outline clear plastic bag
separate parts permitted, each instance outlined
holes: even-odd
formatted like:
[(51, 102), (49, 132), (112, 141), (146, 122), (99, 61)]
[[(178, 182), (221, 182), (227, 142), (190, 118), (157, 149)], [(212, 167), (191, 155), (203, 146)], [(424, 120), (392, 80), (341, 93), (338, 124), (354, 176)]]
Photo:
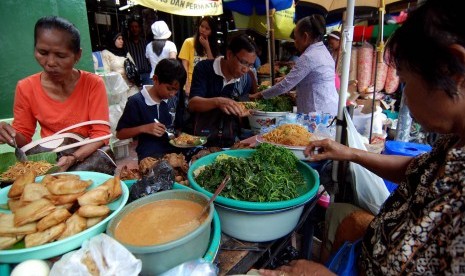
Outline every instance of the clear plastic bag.
[(213, 264), (203, 259), (197, 259), (195, 260), (189, 261), (175, 267), (164, 273), (160, 274), (160, 276), (217, 276), (218, 268)]
[[(384, 183), (383, 179), (358, 164), (351, 162), (350, 167), (353, 172), (355, 177), (354, 189), (359, 208), (360, 207), (376, 215), (389, 195), (389, 192)], [(350, 147), (363, 150), (367, 150), (364, 144), (364, 140), (362, 137), (357, 131), (351, 119), (346, 110), (343, 111), (347, 122), (348, 142)]]
[(91, 275), (88, 268), (83, 261), (86, 257), (91, 257), (94, 263), (93, 268), (97, 270), (99, 276), (127, 276), (138, 275), (142, 268), (142, 262), (134, 257), (125, 247), (107, 235), (102, 233), (83, 243), (81, 249), (67, 253), (57, 262), (53, 266), (49, 275), (54, 276), (68, 275), (77, 276), (86, 276)]

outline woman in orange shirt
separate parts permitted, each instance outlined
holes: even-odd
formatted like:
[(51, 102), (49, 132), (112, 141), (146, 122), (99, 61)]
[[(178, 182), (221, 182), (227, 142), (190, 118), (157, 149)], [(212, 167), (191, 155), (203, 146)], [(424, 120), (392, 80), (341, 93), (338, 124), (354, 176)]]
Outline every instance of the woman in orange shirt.
[[(20, 80), (17, 85), (13, 110), (14, 118), (12, 126), (4, 122), (0, 123), (0, 142), (12, 145), (15, 139), (19, 148), (31, 142), (38, 121), (41, 128), (41, 137), (47, 137), (66, 127), (82, 122), (92, 120), (98, 120), (109, 121), (108, 103), (104, 84), (100, 77), (91, 73), (73, 68), (81, 57), (80, 38), (79, 32), (73, 24), (62, 18), (54, 16), (48, 16), (38, 20), (35, 26), (34, 35), (34, 55), (37, 61), (44, 70)], [(56, 165), (61, 166), (61, 171), (65, 171), (87, 158), (108, 142), (108, 140), (94, 142), (80, 147), (69, 155), (61, 154)], [(72, 131), (84, 137), (95, 138), (110, 134), (110, 128), (106, 125), (91, 125), (75, 129)]]

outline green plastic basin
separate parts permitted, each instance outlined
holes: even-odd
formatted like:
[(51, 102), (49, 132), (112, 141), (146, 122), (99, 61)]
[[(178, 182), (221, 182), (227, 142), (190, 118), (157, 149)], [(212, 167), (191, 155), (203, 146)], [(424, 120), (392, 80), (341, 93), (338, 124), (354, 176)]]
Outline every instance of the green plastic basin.
[[(187, 261), (202, 258), (209, 247), (210, 240), (211, 224), (213, 217), (213, 204), (211, 204), (208, 217), (203, 221), (199, 227), (182, 237), (176, 240), (158, 245), (144, 246), (137, 246), (126, 244), (120, 241), (134, 256), (142, 261), (142, 275), (157, 275)], [(114, 233), (116, 227), (121, 219), (130, 212), (142, 206), (159, 200), (172, 199), (177, 199), (190, 200), (204, 205), (208, 202), (208, 198), (204, 195), (196, 191), (180, 189), (181, 190), (171, 190), (155, 193), (139, 199), (129, 204), (123, 208), (121, 212), (110, 221), (107, 227), (107, 234), (116, 239)]]
[[(301, 161), (300, 160), (297, 166), (298, 170), (303, 176), (305, 180), (305, 185), (298, 190), (299, 196), (293, 199), (289, 200), (273, 202), (253, 202), (237, 200), (232, 199), (221, 196), (221, 193), (215, 200), (215, 202), (224, 206), (238, 209), (255, 211), (264, 210), (272, 210), (289, 208), (294, 206), (303, 204), (307, 202), (315, 196), (319, 187), (319, 177), (317, 172), (307, 164)], [(225, 154), (236, 157), (243, 158), (249, 157), (255, 150), (253, 149), (246, 149), (242, 150), (230, 150), (213, 153), (203, 157), (194, 162), (190, 167), (188, 173), (188, 180), (193, 189), (198, 191), (210, 197), (214, 194), (200, 186), (195, 180), (194, 175), (194, 171), (198, 169), (199, 167), (212, 164), (218, 155)]]

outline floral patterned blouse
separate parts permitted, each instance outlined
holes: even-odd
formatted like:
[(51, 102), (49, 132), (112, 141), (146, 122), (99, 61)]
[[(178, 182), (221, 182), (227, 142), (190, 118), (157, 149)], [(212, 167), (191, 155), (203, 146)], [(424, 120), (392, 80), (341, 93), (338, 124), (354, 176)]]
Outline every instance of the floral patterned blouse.
[(458, 141), (458, 137), (449, 135), (439, 139), (431, 153), (424, 154), (414, 158), (407, 168), (406, 181), (401, 183), (398, 188), (386, 201), (380, 212), (373, 220), (368, 228), (363, 240), (361, 257), (359, 263), (362, 270), (368, 275), (396, 275), (400, 274), (423, 275), (443, 274), (450, 275), (465, 275), (465, 148), (453, 148), (454, 144)]

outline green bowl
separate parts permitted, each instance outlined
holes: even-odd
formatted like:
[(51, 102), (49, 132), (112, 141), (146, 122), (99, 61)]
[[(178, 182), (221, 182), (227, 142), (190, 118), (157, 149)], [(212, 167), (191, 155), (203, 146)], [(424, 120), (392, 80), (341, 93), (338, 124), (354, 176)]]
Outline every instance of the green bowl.
[[(134, 256), (142, 261), (142, 269), (141, 274), (146, 275), (158, 275), (184, 262), (203, 257), (209, 246), (210, 241), (211, 225), (214, 209), (213, 204), (211, 204), (208, 216), (201, 224), (198, 228), (178, 239), (173, 241), (157, 245), (145, 246), (137, 246), (126, 244), (120, 241)], [(149, 195), (139, 199), (125, 206), (121, 212), (110, 221), (107, 227), (107, 234), (111, 237), (116, 239), (114, 233), (117, 226), (123, 217), (134, 210), (142, 206), (156, 201), (168, 199), (181, 199), (193, 201), (202, 204), (207, 204), (209, 199), (205, 195), (193, 190), (181, 189), (179, 190), (168, 190)]]
[[(215, 202), (224, 206), (239, 209), (255, 211), (266, 210), (272, 210), (288, 208), (306, 203), (314, 197), (318, 191), (319, 185), (319, 177), (317, 172), (307, 164), (301, 161), (298, 162), (297, 169), (303, 175), (306, 185), (298, 191), (299, 195), (298, 197), (290, 200), (271, 202), (253, 202), (230, 199), (231, 198), (222, 197), (221, 194), (216, 197)], [(225, 154), (236, 157), (245, 158), (250, 156), (255, 150), (253, 149), (246, 149), (242, 150), (230, 150), (213, 153), (196, 160), (190, 167), (188, 171), (188, 180), (193, 189), (198, 191), (210, 197), (214, 194), (202, 187), (195, 181), (193, 172), (199, 168), (199, 167), (212, 164), (218, 155)]]
[[(209, 262), (213, 262), (217, 255), (219, 250), (221, 239), (221, 233), (220, 218), (215, 208), (211, 229), (210, 242), (209, 247), (203, 257), (203, 259)], [(178, 183), (174, 183), (173, 188), (175, 190), (194, 190), (189, 187)], [(128, 189), (137, 182), (137, 179), (132, 179), (122, 181), (127, 185)]]
[[(64, 239), (42, 245), (29, 248), (5, 250), (0, 250), (0, 262), (5, 263), (17, 263), (31, 259), (46, 259), (64, 254), (65, 253), (80, 247), (84, 241), (89, 239), (105, 231), (108, 222), (122, 210), (128, 199), (129, 193), (126, 185), (122, 185), (122, 196), (113, 202), (107, 205), (112, 211), (110, 215), (97, 224), (79, 233)], [(82, 180), (93, 180), (93, 184), (87, 189), (90, 190), (102, 184), (107, 180), (113, 177), (109, 175), (95, 172), (78, 171), (68, 172), (69, 173), (79, 175)], [(0, 203), (7, 202), (7, 195), (11, 186), (9, 186), (0, 190)], [(0, 212), (9, 213), (11, 212), (8, 210), (0, 210)], [(44, 177), (38, 177), (35, 181), (39, 181)]]

